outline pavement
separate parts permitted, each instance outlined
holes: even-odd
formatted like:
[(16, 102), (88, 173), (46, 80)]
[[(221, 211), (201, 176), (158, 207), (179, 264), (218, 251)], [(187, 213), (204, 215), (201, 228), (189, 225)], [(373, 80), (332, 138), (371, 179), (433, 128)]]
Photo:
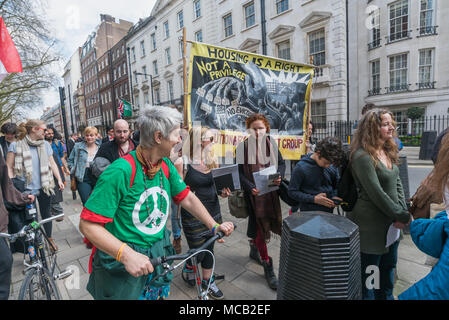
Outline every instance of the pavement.
[[(218, 286), (223, 292), (227, 300), (276, 300), (276, 292), (269, 288), (264, 277), (263, 267), (249, 258), (249, 251), (248, 240), (246, 236), (247, 224), (247, 219), (237, 219), (230, 215), (226, 199), (220, 199), (223, 221), (233, 221), (238, 227), (231, 236), (225, 239), (225, 244), (215, 243), (216, 266), (215, 270), (216, 274), (225, 276), (224, 280), (217, 281)], [(91, 250), (87, 249), (78, 228), (80, 214), (82, 207), (79, 197), (75, 200), (72, 199), (72, 193), (68, 187), (64, 192), (64, 200), (62, 204), (66, 216), (63, 222), (53, 222), (53, 236), (59, 248), (57, 261), (62, 270), (68, 268), (74, 271), (73, 275), (63, 280), (57, 280), (63, 300), (93, 300), (86, 288), (89, 276), (88, 271), (88, 264)], [(394, 291), (396, 296), (428, 274), (432, 267), (425, 264), (426, 260), (426, 255), (419, 251), (413, 243), (409, 235), (405, 234), (399, 246), (397, 270), (397, 279)], [(181, 277), (181, 267), (173, 272), (174, 276), (169, 300), (189, 300), (197, 298), (195, 288), (188, 287)], [(17, 253), (13, 255), (14, 261), (10, 299), (16, 299), (23, 279), (23, 254)], [(268, 244), (268, 252), (273, 259), (275, 271), (278, 275), (281, 242), (280, 237), (275, 237)], [(283, 217), (288, 217), (289, 208), (281, 200)], [(429, 163), (414, 161), (412, 165), (428, 167)], [(183, 236), (182, 247), (184, 252), (189, 248)], [(415, 155), (416, 150), (406, 150), (410, 155)], [(170, 218), (167, 226), (171, 229)]]

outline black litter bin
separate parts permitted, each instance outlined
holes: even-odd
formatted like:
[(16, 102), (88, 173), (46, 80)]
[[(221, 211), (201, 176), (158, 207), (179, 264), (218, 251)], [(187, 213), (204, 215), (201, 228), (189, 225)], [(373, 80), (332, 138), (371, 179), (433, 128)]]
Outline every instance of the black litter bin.
[(425, 131), (427, 132), (423, 132), (421, 142), (419, 154), (419, 160), (430, 160), (432, 155), (433, 148), (435, 144), (437, 137), (437, 132), (435, 131)]
[(279, 277), (279, 283), (277, 294), (277, 300), (312, 300), (339, 299), (343, 300), (356, 299), (361, 299), (361, 277), (360, 244), (358, 226), (343, 216), (320, 212), (302, 212), (292, 215), (285, 219), (283, 224), (280, 256)]

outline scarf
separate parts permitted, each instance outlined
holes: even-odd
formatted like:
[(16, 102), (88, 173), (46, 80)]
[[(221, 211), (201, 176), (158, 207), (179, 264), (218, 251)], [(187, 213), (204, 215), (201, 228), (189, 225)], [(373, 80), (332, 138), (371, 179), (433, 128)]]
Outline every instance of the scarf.
[(16, 142), (16, 151), (14, 167), (14, 174), (17, 176), (25, 176), (27, 185), (31, 183), (33, 171), (32, 158), (30, 148), (30, 146), (37, 148), (40, 166), (41, 188), (49, 196), (54, 194), (54, 188), (55, 186), (52, 171), (51, 173), (50, 164), (43, 140), (33, 141), (27, 134), (24, 139)]
[(155, 175), (159, 172), (162, 163), (162, 159), (160, 159), (156, 165), (151, 164), (149, 160), (145, 158), (142, 151), (142, 147), (139, 145), (136, 149), (136, 155), (138, 160), (141, 164), (143, 166), (144, 172), (148, 177), (149, 179), (153, 179)]
[[(282, 230), (282, 215), (279, 197), (277, 191), (274, 191), (269, 193), (256, 197), (251, 194), (248, 195), (255, 215), (257, 224), (261, 231), (265, 241), (268, 242), (273, 234), (281, 235)], [(268, 135), (255, 141), (254, 137), (251, 136), (243, 142), (244, 144), (244, 160), (243, 171), (244, 175), (249, 181), (254, 182), (253, 172), (257, 172), (272, 165), (277, 167), (278, 159), (278, 149), (272, 144)], [(262, 162), (267, 162), (269, 158), (271, 163), (262, 164)], [(263, 156), (265, 156), (265, 160), (261, 160)], [(250, 139), (252, 143), (248, 143)], [(265, 150), (265, 155), (263, 154)]]

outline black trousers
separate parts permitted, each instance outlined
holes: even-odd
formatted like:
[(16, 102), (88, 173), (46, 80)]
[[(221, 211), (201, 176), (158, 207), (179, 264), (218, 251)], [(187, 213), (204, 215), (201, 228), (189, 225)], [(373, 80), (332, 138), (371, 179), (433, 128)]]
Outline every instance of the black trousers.
[(11, 275), (13, 260), (11, 252), (6, 239), (0, 237), (0, 300), (8, 300), (10, 292), (11, 279)]
[[(42, 189), (40, 189), (38, 194), (37, 196), (41, 218), (44, 219), (51, 217), (51, 197), (44, 193)], [(52, 237), (52, 225), (53, 221), (44, 224), (43, 227), (48, 237)]]

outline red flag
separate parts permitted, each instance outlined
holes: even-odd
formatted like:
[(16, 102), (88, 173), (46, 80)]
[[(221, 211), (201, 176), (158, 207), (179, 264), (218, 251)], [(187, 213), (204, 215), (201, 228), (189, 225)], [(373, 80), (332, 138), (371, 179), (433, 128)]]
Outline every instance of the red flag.
[(19, 54), (6, 27), (6, 26), (2, 17), (0, 17), (0, 81), (9, 73), (19, 73), (23, 72), (22, 65)]

